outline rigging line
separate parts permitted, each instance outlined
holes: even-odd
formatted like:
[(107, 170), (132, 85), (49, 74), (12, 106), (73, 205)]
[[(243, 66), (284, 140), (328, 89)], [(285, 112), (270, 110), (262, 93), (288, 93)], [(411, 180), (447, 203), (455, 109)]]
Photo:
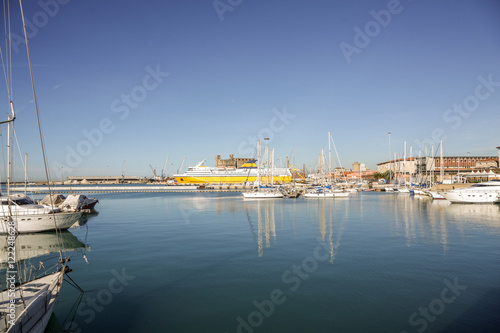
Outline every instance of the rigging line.
[(78, 290), (82, 292), (83, 294), (85, 291), (68, 275), (67, 274), (63, 275), (73, 283), (69, 283), (71, 284)]
[(13, 136), (16, 142), (16, 143), (20, 156), (21, 164), (24, 171), (25, 167), (25, 166), (22, 154), (18, 140), (16, 132), (14, 128), (13, 129)]
[[(78, 298), (73, 305), (65, 319), (63, 321), (61, 326), (70, 328), (75, 321), (76, 314), (78, 313), (78, 309), (83, 299), (84, 294), (82, 291), (78, 297)], [(68, 325), (65, 325), (69, 317), (72, 313), (73, 313), (73, 315)], [(68, 328), (68, 330), (64, 332), (71, 332)]]
[(11, 44), (12, 46), (11, 39), (11, 32), (10, 5), (8, 0), (7, 3), (7, 9), (5, 5), (6, 1), (3, 1), (4, 19), (5, 45), (5, 60), (6, 64), (5, 65), (2, 52), (2, 62), (4, 66), (4, 73), (8, 95), (9, 100), (12, 100), (12, 59)]
[(4, 173), (4, 177), (5, 179), (7, 175), (6, 174), (7, 168), (6, 170), (5, 157), (4, 148), (3, 137), (2, 132), (0, 127), (0, 142), (2, 149), (2, 156), (3, 168), (5, 175)]
[[(25, 42), (27, 53), (29, 67), (32, 87), (35, 108), (37, 119), (38, 126), (43, 159), (46, 178), (47, 180), (47, 185), (49, 194), (51, 194), (50, 181), (50, 176), (48, 166), (48, 162), (46, 154), (41, 123), (38, 105), (35, 86), (31, 59), (28, 40), (27, 34), (26, 23), (22, 4), (22, 0), (19, 0), (19, 2), (25, 38)], [(54, 212), (52, 215), (53, 216), (56, 233), (59, 233), (58, 241), (59, 245), (59, 252), (61, 260), (63, 260), (63, 250), (64, 252), (64, 259), (67, 259), (67, 255), (64, 249), (62, 248), (60, 239), (61, 237), (61, 230), (57, 227), (56, 216)], [(54, 207), (52, 195), (49, 195), (51, 206)]]

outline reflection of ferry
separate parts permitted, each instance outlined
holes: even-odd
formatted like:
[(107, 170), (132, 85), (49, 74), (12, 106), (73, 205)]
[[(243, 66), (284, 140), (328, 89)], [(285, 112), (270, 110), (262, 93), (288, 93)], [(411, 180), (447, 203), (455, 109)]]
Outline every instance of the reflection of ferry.
[[(259, 174), (258, 173), (256, 164), (256, 160), (250, 160), (239, 168), (229, 167), (207, 167), (202, 164), (206, 161), (204, 160), (193, 167), (189, 167), (185, 173), (181, 174), (175, 174), (174, 177), (178, 183), (204, 184), (205, 183), (229, 184), (251, 182), (256, 182)], [(288, 183), (292, 181), (292, 174), (290, 168), (274, 168), (269, 170), (265, 169), (260, 169), (260, 182), (265, 183), (270, 183), (272, 176), (274, 183)]]

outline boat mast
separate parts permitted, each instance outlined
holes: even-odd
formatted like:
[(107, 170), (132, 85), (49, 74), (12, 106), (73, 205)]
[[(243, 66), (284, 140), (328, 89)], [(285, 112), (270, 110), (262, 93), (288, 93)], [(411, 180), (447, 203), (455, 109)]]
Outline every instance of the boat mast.
[(257, 159), (258, 157), (257, 166), (257, 186), (260, 186), (261, 178), (259, 177), (261, 177), (260, 173), (262, 156), (261, 155), (261, 142), (259, 139), (257, 142)]
[(331, 142), (330, 137), (331, 139), (331, 134), (332, 133), (328, 132), (328, 136), (329, 152), (329, 156), (328, 173), (329, 181), (330, 185), (332, 184), (331, 177)]
[(406, 152), (406, 140), (404, 143), (404, 148), (403, 163), (404, 175), (404, 179), (405, 189), (407, 185), (406, 173), (407, 171)]
[(7, 138), (8, 136), (7, 149), (7, 158), (8, 162), (7, 171), (7, 195), (10, 199), (10, 191), (12, 174), (12, 140), (13, 122), (15, 118), (14, 106), (12, 101), (10, 101), (11, 113), (8, 117), (8, 133)]
[(28, 155), (26, 152), (25, 157), (25, 169), (24, 167), (25, 175), (25, 180), (24, 195), (27, 196), (27, 175), (28, 159)]
[(271, 160), (272, 158), (271, 163), (271, 185), (274, 186), (274, 168), (275, 170), (274, 161), (274, 147), (271, 151)]
[(434, 145), (432, 145), (431, 148), (431, 154), (432, 162), (429, 173), (430, 173), (430, 187), (432, 187), (434, 182), (434, 176), (435, 162), (434, 149)]
[(443, 143), (441, 138), (440, 143), (440, 178), (441, 184), (443, 184), (444, 178), (444, 174), (443, 163), (444, 165), (443, 158)]
[(409, 161), (410, 167), (409, 173), (410, 187), (412, 186), (412, 156), (413, 158), (412, 153), (412, 146), (410, 146), (410, 157)]
[(392, 156), (391, 151), (391, 142), (390, 140), (391, 132), (388, 132), (389, 138), (389, 174), (390, 178), (389, 180), (389, 184), (392, 183), (392, 165), (391, 160), (390, 162)]

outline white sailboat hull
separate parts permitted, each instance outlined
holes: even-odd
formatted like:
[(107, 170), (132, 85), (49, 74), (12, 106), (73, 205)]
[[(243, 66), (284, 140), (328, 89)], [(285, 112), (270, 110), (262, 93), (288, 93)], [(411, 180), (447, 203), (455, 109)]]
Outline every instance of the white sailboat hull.
[(303, 195), (305, 199), (306, 198), (331, 198), (335, 197), (335, 193), (331, 192), (323, 192), (321, 193), (306, 193)]
[(350, 193), (348, 192), (340, 192), (333, 190), (335, 191), (331, 191), (315, 192), (305, 193), (304, 196), (306, 198), (329, 198), (344, 197), (348, 197)]
[[(21, 287), (21, 291), (17, 287), (14, 297), (9, 297), (9, 290), (3, 291), (0, 295), (0, 310), (2, 313), (0, 323), (0, 332), (17, 333), (43, 333), (47, 325), (51, 315), (62, 284), (64, 274), (62, 270), (34, 280), (24, 284)], [(15, 314), (14, 325), (9, 324), (10, 317), (4, 318), (11, 313)], [(9, 307), (11, 303), (10, 299), (15, 299), (15, 309), (11, 310)], [(21, 295), (24, 300), (25, 306), (22, 304)]]

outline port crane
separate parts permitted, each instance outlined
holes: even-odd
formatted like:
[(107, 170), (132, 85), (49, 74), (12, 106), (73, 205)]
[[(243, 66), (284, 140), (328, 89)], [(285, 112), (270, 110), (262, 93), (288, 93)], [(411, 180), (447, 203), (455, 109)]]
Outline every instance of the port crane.
[(168, 176), (168, 172), (166, 172), (168, 170), (166, 170), (168, 162), (169, 157), (167, 156), (164, 166), (162, 170), (161, 178), (164, 179), (166, 178), (165, 173), (167, 173), (167, 177)]
[(156, 169), (154, 168), (153, 167), (150, 163), (149, 165), (151, 170), (152, 170), (153, 174), (153, 178), (154, 180), (158, 180), (158, 177), (156, 173)]
[(180, 173), (184, 164), (186, 157), (184, 157), (178, 170), (177, 173)]

